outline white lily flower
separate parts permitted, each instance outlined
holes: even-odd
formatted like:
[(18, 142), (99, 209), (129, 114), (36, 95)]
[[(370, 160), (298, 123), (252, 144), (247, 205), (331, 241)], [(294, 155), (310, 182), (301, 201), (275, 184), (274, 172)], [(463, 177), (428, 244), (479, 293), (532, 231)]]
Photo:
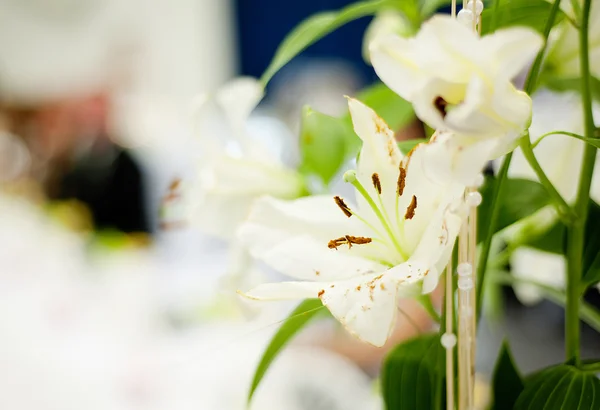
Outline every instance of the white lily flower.
[(349, 105), (355, 131), (363, 141), (357, 171), (348, 171), (344, 178), (356, 188), (358, 204), (354, 205), (339, 197), (316, 196), (287, 201), (264, 197), (256, 202), (247, 222), (240, 228), (239, 237), (249, 248), (253, 255), (279, 271), (300, 281), (264, 284), (242, 294), (248, 298), (264, 300), (319, 298), (350, 333), (375, 346), (383, 346), (395, 323), (398, 298), (414, 296), (432, 291), (437, 284), (439, 273), (447, 263), (462, 220), (462, 200), (464, 187), (457, 184), (440, 186), (425, 178), (422, 171), (424, 143), (403, 159), (391, 130), (375, 112), (357, 100), (349, 99)]
[[(415, 37), (407, 39), (396, 36), (376, 39), (371, 45), (371, 61), (378, 75), (391, 89), (413, 104), (417, 116), (433, 128), (439, 130), (438, 141), (430, 147), (436, 151), (432, 162), (454, 164), (475, 164), (469, 168), (468, 178), (472, 179), (488, 160), (499, 157), (513, 149), (520, 134), (527, 127), (531, 113), (531, 100), (527, 94), (517, 90), (510, 81), (531, 61), (544, 42), (538, 33), (526, 28), (512, 28), (499, 30), (482, 38), (450, 16), (437, 15), (425, 23)], [(454, 167), (436, 173), (446, 179), (450, 172), (455, 173)], [(446, 152), (452, 148), (453, 155), (449, 157)], [(467, 150), (475, 144), (477, 149)]]
[[(565, 21), (552, 33), (555, 40), (548, 55), (547, 69), (551, 71), (552, 73), (561, 77), (572, 78), (579, 77), (580, 73), (579, 30), (570, 23)], [(593, 76), (600, 78), (600, 26), (594, 23), (600, 20), (600, 1), (592, 1), (590, 13), (590, 25), (588, 34), (589, 38), (589, 48), (590, 70)], [(570, 1), (562, 1), (561, 6), (569, 17), (574, 18), (575, 15)]]
[[(263, 195), (289, 199), (301, 196), (305, 191), (305, 184), (300, 174), (282, 164), (275, 156), (270, 154), (258, 141), (250, 138), (246, 129), (246, 123), (249, 115), (263, 97), (263, 88), (257, 80), (250, 78), (239, 78), (226, 85), (216, 93), (214, 103), (206, 94), (197, 98), (195, 110), (197, 115), (198, 132), (202, 146), (199, 179), (192, 195), (192, 210), (194, 222), (205, 232), (225, 239), (232, 239), (237, 228), (247, 215), (253, 200)], [(233, 138), (233, 143), (226, 147), (224, 137), (229, 132)], [(215, 115), (219, 109), (224, 116), (223, 120), (215, 124)]]

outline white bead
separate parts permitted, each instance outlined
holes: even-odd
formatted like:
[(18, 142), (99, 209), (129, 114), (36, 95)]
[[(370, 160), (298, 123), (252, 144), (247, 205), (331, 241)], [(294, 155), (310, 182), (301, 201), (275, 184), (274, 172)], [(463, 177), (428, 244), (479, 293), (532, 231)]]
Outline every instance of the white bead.
[(460, 263), (457, 267), (457, 271), (459, 276), (463, 277), (472, 275), (473, 270), (472, 265), (469, 263)]
[(466, 199), (468, 205), (472, 207), (476, 207), (480, 205), (482, 201), (482, 197), (480, 193), (476, 191), (472, 192), (468, 192)]
[(458, 288), (465, 291), (470, 290), (473, 288), (473, 281), (471, 278), (467, 277), (460, 277), (458, 281)]
[(464, 9), (464, 8), (458, 12), (457, 17), (457, 21), (465, 25), (466, 26), (472, 26), (474, 18), (472, 11), (469, 9)]
[(476, 187), (478, 188), (484, 185), (485, 179), (484, 175), (481, 173), (479, 173), (474, 179), (471, 185), (472, 187)]
[(457, 342), (457, 338), (455, 334), (451, 333), (444, 333), (441, 337), (441, 343), (443, 347), (447, 349), (451, 349), (455, 346)]
[[(484, 6), (484, 5), (481, 0), (476, 0), (475, 5), (475, 12), (478, 16), (479, 15), (482, 13)], [(467, 4), (466, 9), (471, 10), (472, 12), (473, 8), (473, 2), (474, 1), (470, 0), (469, 1)]]

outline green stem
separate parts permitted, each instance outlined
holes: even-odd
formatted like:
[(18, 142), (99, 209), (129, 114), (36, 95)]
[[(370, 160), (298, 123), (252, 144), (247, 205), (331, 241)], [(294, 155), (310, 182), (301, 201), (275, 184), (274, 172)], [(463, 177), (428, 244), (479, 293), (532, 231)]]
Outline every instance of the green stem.
[(581, 135), (574, 133), (566, 131), (553, 131), (544, 134), (539, 137), (531, 146), (532, 149), (535, 149), (540, 142), (545, 138), (552, 135), (562, 135), (569, 136), (589, 143), (591, 142)]
[[(565, 353), (567, 361), (573, 360), (576, 365), (580, 365), (580, 328), (579, 313), (582, 290), (581, 281), (583, 268), (582, 264), (585, 241), (585, 228), (588, 215), (591, 182), (596, 159), (596, 148), (588, 144), (584, 150), (577, 196), (574, 207), (578, 218), (574, 224), (567, 229), (567, 293), (565, 335), (566, 339)], [(592, 110), (591, 85), (591, 79), (589, 63), (589, 19), (591, 0), (584, 0), (581, 15), (581, 28), (579, 34), (580, 62), (581, 66), (581, 92), (583, 108), (584, 132), (584, 138), (594, 138), (595, 127)]]
[(485, 239), (483, 242), (479, 262), (477, 266), (476, 289), (476, 317), (479, 321), (482, 305), (482, 300), (484, 285), (485, 274), (492, 244), (493, 235), (497, 225), (500, 212), (500, 205), (499, 207), (503, 184), (506, 178), (512, 157), (512, 152), (505, 156), (503, 163), (495, 182), (494, 189), (492, 197), (491, 212), (490, 218), (488, 224), (488, 231)]
[[(487, 262), (491, 248), (492, 238), (496, 229), (499, 210), (499, 203), (498, 196), (509, 168), (512, 157), (512, 152), (506, 155), (499, 175), (495, 182), (493, 201), (491, 205), (491, 218), (489, 222), (489, 229), (483, 244), (479, 259), (479, 264), (477, 270), (476, 292), (477, 320), (479, 320), (481, 308), (482, 296), (482, 291), (484, 287), (485, 273)], [(544, 31), (544, 45), (538, 53), (534, 62), (529, 72), (525, 84), (524, 91), (530, 95), (537, 83), (540, 72), (542, 63), (547, 46), (547, 40), (556, 18), (561, 0), (555, 0), (548, 17)]]
[(541, 184), (542, 184), (553, 201), (559, 216), (563, 222), (567, 225), (571, 224), (575, 217), (572, 212), (571, 208), (568, 204), (556, 189), (543, 170), (533, 152), (528, 131), (527, 133), (521, 142), (520, 147), (526, 159), (538, 178)]

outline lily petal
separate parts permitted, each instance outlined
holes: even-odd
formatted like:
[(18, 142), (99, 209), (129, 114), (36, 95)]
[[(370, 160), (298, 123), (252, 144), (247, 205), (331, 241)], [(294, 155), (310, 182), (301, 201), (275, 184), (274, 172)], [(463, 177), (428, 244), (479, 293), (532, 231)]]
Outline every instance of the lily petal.
[(491, 34), (481, 38), (481, 46), (487, 50), (493, 56), (494, 60), (489, 62), (494, 68), (497, 75), (501, 75), (505, 78), (510, 80), (518, 75), (535, 57), (543, 45), (543, 38), (536, 32), (526, 28), (516, 27), (499, 30)]
[(283, 201), (267, 197), (257, 200), (247, 220), (238, 231), (238, 236), (249, 249), (253, 256), (263, 261), (273, 268), (287, 275), (298, 279), (318, 281), (328, 281), (351, 277), (368, 272), (380, 271), (386, 269), (385, 265), (374, 260), (365, 258), (362, 253), (356, 251), (367, 249), (377, 244), (355, 245), (351, 252), (340, 249), (329, 249), (328, 242), (332, 239), (364, 229), (361, 225), (348, 218), (337, 208), (331, 197), (316, 196), (290, 201)]

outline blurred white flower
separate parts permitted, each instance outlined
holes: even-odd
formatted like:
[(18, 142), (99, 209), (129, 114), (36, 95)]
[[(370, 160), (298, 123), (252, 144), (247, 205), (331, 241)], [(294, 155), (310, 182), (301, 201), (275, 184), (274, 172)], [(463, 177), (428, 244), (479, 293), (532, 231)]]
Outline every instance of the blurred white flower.
[[(579, 184), (580, 168), (585, 142), (566, 135), (550, 135), (542, 140), (535, 149), (535, 155), (541, 167), (561, 195), (570, 203), (574, 202)], [(550, 131), (564, 131), (579, 134), (583, 133), (583, 116), (581, 99), (576, 93), (557, 93), (546, 90), (539, 90), (533, 96), (533, 113), (532, 122), (529, 130), (532, 142)], [(515, 251), (511, 259), (511, 269), (516, 276), (531, 279), (551, 286), (564, 287), (565, 263), (564, 256), (523, 247)], [(517, 244), (531, 235), (542, 235), (558, 221), (558, 216), (553, 206), (547, 206), (509, 228), (502, 234), (505, 241)], [(509, 177), (539, 180), (518, 147), (514, 152), (508, 173)], [(523, 303), (535, 303), (541, 299), (540, 292), (530, 285), (514, 285), (516, 294)], [(593, 176), (590, 194), (593, 200), (600, 203), (600, 171), (597, 166)], [(600, 113), (596, 108), (595, 116), (600, 119)], [(501, 165), (499, 160), (495, 166)], [(600, 157), (598, 153), (597, 162)]]
[[(558, 289), (564, 289), (565, 285), (566, 266), (566, 262), (563, 255), (541, 251), (533, 248), (523, 247), (514, 251), (511, 256), (511, 273), (518, 279), (522, 279), (529, 280)], [(527, 305), (532, 305), (541, 301), (544, 293), (535, 285), (527, 284), (516, 282), (513, 286), (517, 298), (523, 303)]]
[[(550, 135), (542, 140), (534, 150), (537, 159), (545, 173), (561, 195), (568, 202), (574, 202), (579, 182), (580, 166), (584, 148), (585, 142), (566, 135)], [(532, 121), (529, 131), (532, 142), (537, 140), (541, 136), (552, 131), (564, 131), (582, 135), (584, 131), (582, 105), (580, 96), (572, 92), (558, 93), (546, 90), (538, 90), (533, 97), (533, 112)], [(514, 152), (509, 171), (509, 177), (539, 180), (518, 147)], [(591, 196), (596, 202), (600, 202), (600, 170), (596, 167), (592, 183)], [(600, 119), (600, 110), (595, 106), (594, 115), (596, 119)], [(600, 159), (600, 154), (596, 157)]]
[[(194, 182), (190, 192), (192, 219), (204, 232), (226, 239), (232, 239), (237, 228), (247, 215), (253, 200), (263, 195), (270, 195), (278, 198), (291, 199), (305, 194), (306, 190), (303, 178), (298, 172), (285, 166), (256, 139), (251, 138), (246, 129), (246, 123), (249, 115), (263, 97), (263, 87), (257, 80), (250, 78), (239, 78), (226, 85), (217, 92), (213, 101), (206, 94), (197, 97), (194, 107), (198, 128), (197, 132), (201, 142), (201, 155), (199, 159), (199, 173), (198, 180)], [(226, 142), (226, 135), (232, 136), (233, 140)]]
[(392, 132), (377, 114), (357, 100), (349, 99), (349, 105), (355, 131), (363, 141), (357, 172), (349, 171), (344, 178), (356, 188), (358, 206), (350, 205), (340, 197), (317, 196), (288, 201), (265, 197), (257, 201), (247, 221), (238, 233), (253, 255), (279, 271), (302, 281), (263, 284), (243, 294), (249, 298), (263, 300), (314, 298), (319, 297), (337, 319), (355, 336), (376, 346), (384, 345), (395, 322), (398, 298), (414, 296), (432, 291), (437, 283), (439, 271), (447, 262), (462, 219), (459, 215), (464, 186), (457, 185), (437, 186), (422, 175), (424, 144), (420, 145), (403, 159)]
[[(165, 325), (158, 296), (164, 282), (158, 281), (153, 258), (145, 253), (87, 254), (84, 240), (49, 221), (43, 213), (27, 203), (0, 195), (0, 334), (0, 408), (14, 410), (241, 410), (246, 408), (247, 391), (256, 365), (275, 328), (258, 333), (255, 324), (221, 323), (217, 326), (202, 325), (194, 329), (176, 330)], [(307, 349), (292, 349), (285, 351), (269, 371), (257, 392), (252, 410), (297, 410), (320, 409), (368, 410), (377, 408), (369, 378), (353, 364), (331, 353)]]
[[(554, 40), (551, 45), (547, 60), (547, 65), (552, 74), (562, 77), (571, 78), (578, 78), (580, 73), (579, 30), (569, 22), (565, 21), (556, 28), (552, 34)], [(593, 76), (600, 78), (600, 28), (596, 22), (600, 20), (600, 1), (594, 0), (591, 4), (590, 16), (589, 38), (589, 48), (590, 70)], [(561, 6), (570, 17), (574, 18), (573, 10), (571, 5), (571, 1), (562, 1)]]
[[(419, 118), (440, 132), (431, 148), (434, 152), (429, 154), (428, 163), (444, 163), (449, 166), (469, 166), (468, 179), (473, 179), (488, 160), (499, 157), (513, 149), (519, 136), (527, 126), (531, 115), (531, 100), (527, 94), (514, 88), (511, 81), (533, 58), (544, 42), (538, 33), (526, 28), (510, 28), (497, 31), (482, 38), (452, 17), (438, 15), (425, 22), (415, 37), (407, 39), (396, 36), (376, 39), (371, 45), (371, 61), (378, 75), (391, 89), (413, 104), (416, 113)], [(438, 165), (435, 170), (438, 176), (445, 180), (453, 168), (440, 170)], [(476, 144), (476, 150), (467, 149)], [(462, 183), (472, 182), (463, 178)], [(449, 148), (453, 153), (448, 156)], [(464, 176), (462, 171), (458, 176)]]
[(407, 37), (413, 34), (413, 30), (403, 13), (396, 10), (389, 9), (379, 12), (371, 22), (367, 28), (364, 35), (363, 40), (362, 54), (365, 61), (370, 62), (370, 55), (369, 46), (371, 43), (379, 38), (383, 38), (393, 34), (403, 37)]

